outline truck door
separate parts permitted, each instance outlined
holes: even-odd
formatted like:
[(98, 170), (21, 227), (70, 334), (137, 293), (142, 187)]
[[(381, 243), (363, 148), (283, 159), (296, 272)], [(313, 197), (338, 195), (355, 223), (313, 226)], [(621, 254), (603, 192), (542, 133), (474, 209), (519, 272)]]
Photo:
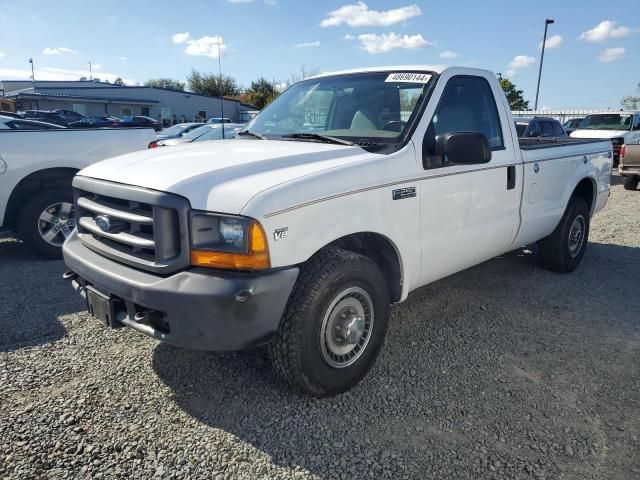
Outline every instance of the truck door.
[[(449, 78), (441, 78), (433, 94), (433, 99), (439, 99), (435, 108), (429, 104), (416, 135), (422, 135), (422, 162), (423, 176), (420, 181), (421, 210), (422, 283), (427, 283), (488, 259), (507, 251), (517, 233), (522, 184), (520, 157), (514, 150), (510, 121), (501, 93), (497, 102), (488, 79), (477, 75), (449, 75)], [(466, 165), (450, 165), (445, 157), (434, 162), (431, 153), (436, 135), (450, 132), (479, 132), (485, 135), (492, 151), (492, 157), (489, 163)]]

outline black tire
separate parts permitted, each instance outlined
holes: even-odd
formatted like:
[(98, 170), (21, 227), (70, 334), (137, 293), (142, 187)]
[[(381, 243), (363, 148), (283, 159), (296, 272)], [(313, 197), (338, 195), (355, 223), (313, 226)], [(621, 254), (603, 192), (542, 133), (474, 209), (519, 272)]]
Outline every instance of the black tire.
[[(291, 388), (319, 397), (332, 396), (346, 391), (362, 380), (372, 366), (383, 344), (390, 316), (390, 305), (389, 292), (382, 273), (376, 264), (367, 256), (336, 248), (329, 248), (320, 252), (303, 266), (282, 318), (275, 340), (270, 345), (270, 355), (275, 369)], [(325, 321), (325, 317), (337, 319), (340, 303), (333, 304), (341, 298), (352, 299), (348, 295), (349, 290), (366, 291), (372, 306), (373, 320), (368, 335), (368, 339), (354, 356), (352, 364), (338, 367), (330, 364), (328, 358), (326, 332), (334, 332)]]
[[(62, 252), (61, 245), (56, 245), (46, 242), (40, 232), (40, 217), (47, 208), (53, 205), (62, 203), (73, 204), (73, 194), (71, 188), (56, 188), (43, 191), (27, 201), (18, 213), (17, 222), (17, 230), (19, 235), (26, 245), (45, 258), (54, 259), (58, 259), (62, 257)], [(63, 239), (63, 233), (61, 232), (56, 238), (54, 243), (60, 243)]]
[(638, 185), (639, 181), (638, 177), (634, 176), (626, 176), (625, 178), (624, 185), (624, 189), (629, 190), (636, 190)]
[[(563, 273), (572, 272), (580, 264), (588, 242), (590, 217), (590, 211), (585, 199), (578, 197), (572, 197), (560, 222), (552, 234), (539, 242), (540, 253), (543, 265), (550, 270)], [(572, 229), (577, 221), (579, 225), (582, 221), (579, 245), (577, 243), (576, 235)]]

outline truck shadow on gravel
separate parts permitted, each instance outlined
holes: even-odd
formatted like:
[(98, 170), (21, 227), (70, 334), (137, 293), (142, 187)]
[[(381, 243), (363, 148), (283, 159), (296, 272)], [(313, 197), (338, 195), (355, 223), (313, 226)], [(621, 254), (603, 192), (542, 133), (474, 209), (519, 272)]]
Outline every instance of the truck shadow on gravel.
[(84, 306), (60, 277), (66, 268), (61, 260), (45, 260), (30, 251), (25, 245), (8, 234), (0, 234), (0, 352), (9, 352), (19, 349), (53, 342), (61, 338), (67, 333), (58, 317), (83, 310)]
[[(640, 249), (592, 242), (581, 266), (570, 276), (547, 272), (539, 266), (535, 248), (515, 251), (415, 291), (404, 304), (394, 307), (386, 344), (373, 370), (358, 387), (336, 398), (314, 399), (292, 394), (276, 377), (263, 350), (224, 354), (187, 351), (160, 343), (154, 350), (154, 371), (171, 390), (175, 404), (203, 424), (226, 431), (270, 456), (270, 461), (288, 468), (302, 467), (323, 478), (334, 478), (336, 471), (351, 477), (465, 478), (495, 475), (496, 470), (513, 479), (539, 472), (549, 477), (583, 478), (584, 472), (630, 472), (633, 462), (631, 433), (640, 431), (631, 385), (640, 381), (637, 363), (640, 346), (639, 306), (628, 301), (637, 293)], [(619, 456), (607, 450), (610, 442), (619, 445)]]

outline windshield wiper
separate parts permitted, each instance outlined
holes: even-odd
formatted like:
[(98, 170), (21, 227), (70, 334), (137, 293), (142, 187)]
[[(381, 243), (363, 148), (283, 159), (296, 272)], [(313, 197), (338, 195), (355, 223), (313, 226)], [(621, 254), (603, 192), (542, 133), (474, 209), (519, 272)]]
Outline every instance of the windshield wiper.
[(334, 137), (323, 135), (316, 133), (293, 133), (291, 134), (283, 135), (281, 139), (296, 139), (321, 141), (321, 142), (338, 144), (343, 145), (352, 146), (355, 144), (350, 141), (341, 139)]
[(249, 136), (262, 140), (268, 140), (265, 136), (255, 132), (248, 130), (244, 130), (237, 133), (236, 136)]

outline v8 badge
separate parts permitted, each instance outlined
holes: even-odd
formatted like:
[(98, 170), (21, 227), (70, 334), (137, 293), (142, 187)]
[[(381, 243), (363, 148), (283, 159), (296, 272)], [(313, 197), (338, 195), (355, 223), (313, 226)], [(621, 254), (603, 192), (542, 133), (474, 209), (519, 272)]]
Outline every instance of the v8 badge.
[(274, 231), (274, 241), (278, 241), (278, 240), (286, 238), (288, 233), (288, 227), (282, 227), (284, 228), (279, 228), (275, 230)]

